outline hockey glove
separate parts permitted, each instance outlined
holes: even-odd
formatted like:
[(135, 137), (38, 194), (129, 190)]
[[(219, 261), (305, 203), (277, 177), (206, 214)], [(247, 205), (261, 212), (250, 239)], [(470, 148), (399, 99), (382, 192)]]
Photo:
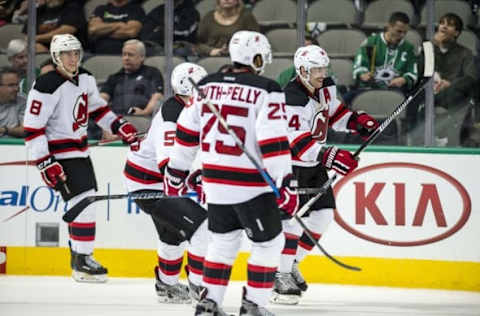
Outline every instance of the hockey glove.
[(356, 134), (358, 133), (364, 140), (368, 138), (368, 136), (372, 133), (378, 128), (379, 124), (375, 119), (366, 113), (362, 111), (353, 112), (347, 124), (347, 128), (351, 130)]
[(186, 180), (187, 185), (188, 189), (189, 189), (196, 192), (197, 194), (197, 201), (203, 204), (206, 202), (205, 195), (203, 190), (202, 179), (202, 173), (201, 169), (197, 169), (197, 170), (189, 174)]
[(167, 196), (177, 196), (186, 195), (187, 189), (185, 182), (188, 175), (188, 171), (183, 171), (178, 169), (170, 168), (168, 165), (165, 169), (164, 182), (164, 191)]
[(37, 166), (40, 171), (41, 176), (43, 180), (49, 187), (54, 188), (61, 182), (66, 182), (66, 174), (65, 174), (62, 166), (56, 160), (53, 156), (49, 156), (48, 158), (38, 163)]
[(319, 155), (319, 159), (324, 166), (328, 169), (333, 169), (338, 173), (342, 175), (346, 175), (352, 171), (358, 166), (358, 162), (349, 151), (344, 150), (340, 149), (335, 146), (333, 146), (322, 149)]
[(281, 197), (276, 199), (277, 203), (280, 209), (288, 215), (288, 216), (293, 217), (297, 211), (299, 206), (299, 197), (297, 191), (297, 181), (292, 174), (287, 174), (289, 175), (285, 176), (282, 182), (282, 186), (279, 191)]
[(133, 124), (129, 122), (122, 118), (113, 123), (117, 126), (111, 129), (120, 137), (125, 144), (131, 144), (138, 141), (137, 134), (137, 130)]

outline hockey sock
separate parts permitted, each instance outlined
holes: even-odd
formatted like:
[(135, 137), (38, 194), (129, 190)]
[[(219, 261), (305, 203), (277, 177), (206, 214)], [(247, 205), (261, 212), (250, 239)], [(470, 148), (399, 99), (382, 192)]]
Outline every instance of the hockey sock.
[(282, 252), (280, 260), (280, 264), (278, 270), (279, 272), (283, 272), (287, 273), (291, 271), (293, 263), (296, 257), (299, 238), (300, 236), (287, 233), (284, 233), (285, 237), (285, 245)]
[(201, 285), (203, 272), (204, 261), (204, 257), (200, 257), (195, 255), (190, 252), (188, 252), (188, 279), (195, 285)]
[[(312, 211), (306, 219), (306, 224), (313, 238), (318, 241), (321, 237), (326, 231), (329, 225), (333, 220), (334, 214), (332, 209), (323, 209)], [(314, 242), (304, 233), (303, 233), (299, 240), (296, 261), (301, 262), (304, 258), (311, 250), (314, 246)]]
[(242, 242), (242, 234), (243, 230), (235, 230), (227, 233), (218, 233), (210, 232), (211, 239), (208, 245), (207, 254), (204, 261), (203, 278), (202, 286), (206, 287), (208, 291), (206, 297), (214, 301), (220, 306), (222, 305), (226, 289), (230, 278), (232, 266)]
[(172, 285), (178, 283), (180, 273), (183, 260), (183, 256), (173, 260), (169, 260), (158, 256), (159, 278), (160, 276), (161, 281), (167, 284)]
[[(74, 222), (68, 224), (68, 228), (71, 246), (71, 249), (77, 253), (84, 254), (93, 254), (96, 228), (96, 223), (95, 219), (96, 211), (95, 203), (92, 203), (76, 218)], [(93, 189), (82, 193), (72, 198), (68, 203), (73, 206), (75, 205), (86, 196), (96, 194)]]
[(183, 255), (185, 248), (185, 243), (178, 245), (171, 245), (159, 240), (158, 242), (157, 255), (158, 259), (159, 275), (161, 281), (169, 285), (173, 285), (178, 283), (179, 278), (181, 270), (183, 259)]
[(280, 259), (280, 254), (285, 243), (284, 234), (280, 233), (274, 238), (266, 242), (253, 242), (250, 257), (248, 261), (248, 278), (246, 295), (246, 299), (257, 304), (258, 306), (265, 307), (268, 303), (269, 299), (271, 295), (277, 269)]
[(191, 237), (189, 246), (188, 247), (188, 267), (189, 273), (188, 277), (190, 281), (195, 285), (201, 285), (202, 280), (203, 266), (204, 260), (206, 255), (208, 243), (208, 225), (206, 219), (198, 228)]

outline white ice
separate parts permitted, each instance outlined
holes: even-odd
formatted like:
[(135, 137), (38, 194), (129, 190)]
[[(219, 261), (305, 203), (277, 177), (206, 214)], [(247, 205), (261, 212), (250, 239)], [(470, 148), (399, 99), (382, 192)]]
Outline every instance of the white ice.
[[(124, 316), (129, 315), (154, 316), (168, 316), (193, 315), (193, 308), (189, 305), (162, 304), (157, 302), (152, 279), (128, 278), (111, 278), (107, 284), (80, 284), (67, 277), (0, 276), (0, 316)], [(469, 292), (417, 289), (311, 284), (298, 306), (287, 306), (273, 305), (268, 308), (278, 316), (288, 315), (355, 316), (442, 316), (446, 315), (463, 316), (480, 316), (480, 293)], [(238, 314), (241, 292), (242, 282), (230, 282), (223, 308), (228, 312)]]

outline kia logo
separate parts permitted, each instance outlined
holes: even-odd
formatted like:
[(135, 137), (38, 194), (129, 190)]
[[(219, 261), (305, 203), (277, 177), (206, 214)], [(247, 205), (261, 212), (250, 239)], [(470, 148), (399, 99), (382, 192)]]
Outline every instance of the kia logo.
[(347, 176), (338, 181), (334, 188), (337, 204), (335, 212), (335, 220), (343, 229), (356, 236), (365, 240), (389, 246), (416, 246), (430, 244), (450, 237), (462, 228), (468, 220), (471, 212), (471, 200), (467, 191), (455, 178), (440, 170), (424, 165), (413, 163), (394, 162), (377, 164), (358, 169)]

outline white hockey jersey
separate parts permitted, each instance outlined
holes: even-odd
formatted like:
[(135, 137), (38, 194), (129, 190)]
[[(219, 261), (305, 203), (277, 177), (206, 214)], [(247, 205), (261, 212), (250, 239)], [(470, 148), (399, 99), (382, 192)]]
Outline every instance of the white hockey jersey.
[(155, 116), (145, 139), (141, 141), (139, 151), (134, 151), (130, 150), (128, 153), (124, 173), (127, 189), (130, 193), (139, 190), (158, 190), (163, 191), (163, 170), (167, 163), (170, 152), (173, 147), (176, 129), (176, 123), (179, 116), (185, 105), (182, 99), (177, 96), (173, 96), (163, 103), (161, 110)]
[(337, 131), (351, 131), (347, 129), (348, 121), (352, 113), (342, 102), (337, 99), (335, 82), (329, 77), (324, 80), (323, 87), (315, 91), (314, 95), (311, 94), (298, 78), (289, 82), (284, 90), (286, 97), (286, 109), (288, 120), (288, 126), (290, 146), (292, 151), (294, 165), (306, 167), (315, 166), (319, 163), (318, 158), (319, 154), (327, 139), (328, 128), (330, 127)]
[(106, 102), (100, 97), (94, 77), (81, 67), (78, 75), (71, 80), (64, 77), (56, 71), (52, 71), (37, 78), (28, 96), (24, 119), (24, 127), (26, 134), (25, 140), (32, 157), (37, 163), (52, 155), (57, 159), (84, 157), (89, 156), (87, 133), (88, 120), (91, 116), (98, 125), (105, 129), (115, 133), (115, 124), (119, 118), (111, 111)]
[[(279, 187), (284, 176), (292, 172), (290, 152), (288, 142), (285, 109), (285, 97), (279, 85), (271, 80), (248, 72), (232, 73), (218, 73), (207, 76), (199, 84), (211, 102), (219, 111), (230, 127), (242, 142), (245, 148), (268, 173)], [(202, 166), (202, 180), (207, 202), (217, 204), (234, 204), (247, 201), (263, 193), (272, 192), (272, 188), (268, 185), (254, 165), (237, 145), (199, 95), (195, 92), (193, 104), (185, 108), (178, 119), (175, 145), (169, 163), (170, 167), (182, 170), (188, 170), (195, 156), (197, 149), (201, 148), (200, 159)]]

